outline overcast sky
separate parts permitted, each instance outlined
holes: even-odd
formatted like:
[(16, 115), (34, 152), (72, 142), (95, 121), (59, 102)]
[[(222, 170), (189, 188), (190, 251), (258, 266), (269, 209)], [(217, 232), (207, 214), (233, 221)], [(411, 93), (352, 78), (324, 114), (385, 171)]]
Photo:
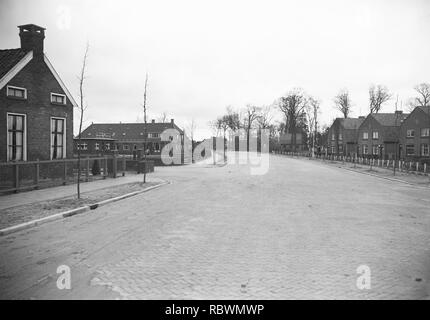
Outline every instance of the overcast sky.
[[(344, 1), (248, 1), (159, 1), (94, 1), (0, 0), (0, 48), (15, 48), (20, 46), (17, 25), (31, 23), (46, 27), (45, 52), (76, 99), (78, 90), (77, 79), (86, 42), (90, 42), (86, 99), (89, 106), (85, 118), (85, 126), (93, 122), (135, 122), (138, 116), (142, 117), (142, 102), (145, 73), (149, 74), (148, 102), (149, 118), (158, 118), (163, 111), (183, 128), (193, 118), (198, 122), (198, 139), (209, 134), (207, 123), (223, 113), (227, 104), (240, 109), (247, 104), (268, 105), (294, 87), (300, 87), (322, 101), (321, 119), (324, 124), (341, 115), (333, 107), (333, 96), (342, 88), (348, 88), (354, 103), (353, 116), (368, 114), (368, 88), (371, 83), (385, 85), (404, 102), (414, 94), (413, 86), (421, 82), (430, 82), (430, 0)], [(394, 111), (395, 98), (381, 110), (387, 112)]]

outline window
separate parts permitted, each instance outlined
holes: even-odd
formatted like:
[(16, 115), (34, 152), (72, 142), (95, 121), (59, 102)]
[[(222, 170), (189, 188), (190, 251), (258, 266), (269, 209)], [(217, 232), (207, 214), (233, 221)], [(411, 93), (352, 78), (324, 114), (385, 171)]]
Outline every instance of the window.
[(373, 139), (377, 140), (378, 138), (379, 140), (379, 132), (377, 131), (373, 131)]
[(427, 144), (421, 144), (421, 156), (429, 156), (429, 145)]
[(421, 131), (421, 137), (427, 137), (429, 136), (430, 128), (422, 128)]
[(158, 138), (159, 137), (159, 133), (149, 133), (149, 138)]
[(344, 152), (343, 151), (343, 145), (339, 145), (338, 148), (340, 153)]
[(83, 142), (85, 143), (78, 144), (78, 149), (81, 150), (87, 150), (88, 146), (87, 143)]
[(7, 113), (7, 124), (8, 134), (7, 139), (8, 149), (8, 161), (26, 161), (26, 116), (19, 114), (13, 114)]
[(332, 132), (332, 136), (331, 140), (334, 141), (335, 141), (335, 134), (333, 133)]
[(411, 156), (409, 155), (413, 155), (415, 154), (414, 145), (412, 144), (407, 144), (406, 147), (406, 155)]
[(408, 138), (412, 138), (415, 137), (415, 130), (411, 129), (408, 129), (407, 132), (407, 136)]
[(58, 104), (66, 105), (66, 96), (62, 94), (52, 93), (51, 94), (51, 103)]
[(24, 88), (17, 87), (11, 86), (7, 86), (7, 96), (10, 97), (18, 98), (23, 99), (27, 99), (27, 90)]
[(159, 151), (160, 149), (160, 147), (159, 143), (155, 143), (155, 145), (154, 146), (156, 147), (154, 147), (155, 151)]
[(341, 142), (343, 139), (343, 138), (341, 133), (339, 133), (339, 136), (338, 138)]
[(51, 118), (51, 159), (60, 159), (65, 158), (65, 119), (59, 118)]
[(123, 145), (123, 150), (129, 150), (129, 145)]
[(99, 143), (95, 143), (95, 150), (99, 150), (100, 148), (100, 144)]
[(379, 146), (377, 145), (373, 145), (372, 148), (373, 149), (372, 152), (373, 155), (379, 155)]
[(363, 140), (367, 140), (368, 138), (368, 132), (363, 132)]
[(110, 150), (110, 143), (106, 143), (105, 146), (105, 150)]
[(368, 145), (363, 145), (363, 154), (366, 155), (368, 154)]

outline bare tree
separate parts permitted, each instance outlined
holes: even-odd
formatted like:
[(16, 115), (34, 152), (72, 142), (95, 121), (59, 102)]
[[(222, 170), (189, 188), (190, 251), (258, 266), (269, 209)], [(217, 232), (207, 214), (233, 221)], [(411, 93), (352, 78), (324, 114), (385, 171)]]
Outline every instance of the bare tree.
[(344, 118), (348, 118), (349, 115), (351, 111), (351, 101), (348, 90), (347, 89), (343, 89), (335, 96), (334, 101), (336, 110), (337, 109), (343, 114)]
[(305, 112), (305, 108), (307, 104), (307, 100), (305, 95), (301, 89), (294, 89), (285, 96), (280, 98), (278, 106), (280, 110), (285, 116), (286, 121), (285, 130), (286, 132), (290, 132), (292, 135), (292, 143), (294, 150), (296, 147), (296, 130), (299, 124), (301, 124), (304, 118)]
[(251, 105), (247, 105), (244, 111), (243, 122), (243, 127), (245, 128), (247, 137), (247, 152), (249, 152), (249, 144), (250, 130), (251, 130), (254, 123), (258, 118), (261, 108)]
[(191, 141), (191, 158), (193, 164), (194, 162), (193, 156), (194, 148), (194, 134), (196, 127), (196, 123), (194, 119), (195, 118), (192, 118), (188, 125), (188, 128), (187, 128), (189, 132)]
[(87, 61), (89, 49), (89, 42), (86, 45), (84, 56), (82, 61), (82, 65), (80, 74), (78, 77), (79, 85), (79, 89), (80, 105), (78, 106), (80, 114), (79, 128), (77, 150), (78, 155), (77, 160), (78, 177), (77, 180), (77, 198), (80, 199), (80, 188), (81, 166), (81, 140), (82, 128), (84, 112), (87, 108), (87, 105), (84, 106), (84, 102), (85, 98), (84, 93), (84, 84), (86, 77), (86, 73)]
[(415, 91), (418, 93), (418, 97), (415, 98), (415, 102), (416, 106), (426, 107), (430, 107), (430, 84), (428, 83), (422, 83), (414, 87)]
[(164, 112), (159, 116), (158, 121), (158, 122), (165, 123), (167, 122), (167, 116), (166, 112)]
[(315, 153), (315, 149), (316, 139), (318, 124), (318, 115), (320, 107), (320, 102), (314, 98), (312, 97), (308, 97), (308, 101), (306, 105), (306, 116), (308, 124), (307, 129), (308, 127), (308, 135), (309, 137), (308, 142), (308, 146), (310, 146), (311, 152), (311, 156), (314, 157)]
[(273, 117), (272, 112), (272, 106), (268, 105), (270, 106), (265, 106), (261, 108), (259, 115), (258, 114), (257, 122), (260, 129), (264, 129), (269, 128), (270, 125)]
[(147, 98), (147, 88), (148, 78), (148, 74), (146, 73), (144, 88), (143, 104), (142, 105), (144, 113), (144, 165), (144, 174), (143, 183), (146, 183), (147, 163), (147, 114), (147, 102), (146, 104)]
[(371, 85), (369, 89), (369, 101), (370, 113), (377, 113), (381, 110), (382, 104), (391, 99), (391, 95), (386, 87), (381, 85), (375, 86), (376, 85)]

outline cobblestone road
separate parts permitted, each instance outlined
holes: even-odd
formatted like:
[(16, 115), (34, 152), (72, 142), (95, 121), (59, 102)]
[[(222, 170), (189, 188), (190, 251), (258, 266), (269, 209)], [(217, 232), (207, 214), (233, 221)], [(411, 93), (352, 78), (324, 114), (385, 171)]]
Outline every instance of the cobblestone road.
[[(283, 299), (324, 298), (368, 299), (427, 298), (429, 294), (430, 268), (430, 190), (348, 171), (313, 161), (271, 156), (269, 173), (262, 176), (251, 176), (246, 166), (202, 167), (192, 166), (158, 169), (154, 176), (171, 180), (171, 185), (79, 215), (0, 238), (0, 298), (61, 298), (188, 299)], [(59, 290), (56, 286), (58, 265), (68, 265), (71, 269), (72, 290)], [(359, 290), (356, 285), (357, 269), (362, 264), (371, 268), (371, 290)]]

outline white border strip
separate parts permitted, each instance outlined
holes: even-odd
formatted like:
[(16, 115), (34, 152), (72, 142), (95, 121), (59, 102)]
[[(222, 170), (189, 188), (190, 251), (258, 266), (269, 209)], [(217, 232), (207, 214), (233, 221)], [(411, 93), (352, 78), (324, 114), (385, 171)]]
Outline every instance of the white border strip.
[(32, 59), (33, 57), (33, 51), (30, 51), (15, 65), (0, 79), (0, 89), (1, 89), (24, 68)]

